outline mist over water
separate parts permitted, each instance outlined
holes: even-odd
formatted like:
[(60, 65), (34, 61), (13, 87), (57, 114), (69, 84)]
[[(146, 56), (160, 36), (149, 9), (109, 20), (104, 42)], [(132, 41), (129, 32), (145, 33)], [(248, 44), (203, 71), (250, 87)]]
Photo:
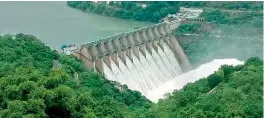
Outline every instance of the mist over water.
[(165, 96), (164, 95), (168, 93), (172, 93), (173, 91), (177, 89), (178, 90), (182, 88), (188, 83), (192, 83), (200, 79), (208, 76), (218, 70), (221, 66), (222, 65), (231, 65), (235, 66), (238, 65), (243, 64), (243, 61), (240, 61), (236, 59), (215, 59), (209, 63), (203, 64), (197, 68), (186, 73), (184, 73), (168, 81), (167, 81), (161, 85), (147, 93), (146, 97), (150, 100), (154, 102), (158, 102), (159, 99), (165, 98)]
[(211, 61), (214, 59), (218, 59), (235, 58), (244, 61), (251, 57), (256, 57), (263, 58), (263, 28), (258, 28), (246, 24), (242, 25), (221, 25), (213, 25), (213, 28), (208, 31), (199, 33), (195, 35), (184, 36), (178, 38), (181, 45), (185, 51), (186, 54), (193, 67), (196, 67), (200, 65)]
[[(171, 93), (175, 90), (178, 90), (184, 87), (187, 83), (192, 83), (204, 77), (208, 76), (219, 69), (223, 65), (236, 65), (243, 64), (244, 61), (251, 57), (256, 56), (262, 58), (263, 56), (263, 33), (262, 28), (256, 28), (251, 26), (245, 25), (216, 25), (208, 32), (199, 33), (198, 35), (186, 36), (180, 40), (181, 44), (185, 49), (186, 54), (195, 69), (185, 73), (181, 73), (179, 65), (176, 59), (168, 57), (174, 57), (167, 45), (164, 46), (164, 53), (160, 52), (155, 52), (151, 54), (146, 53), (146, 60), (142, 63), (149, 62), (151, 68), (145, 68), (145, 72), (150, 70), (149, 73), (154, 72), (159, 73), (158, 71), (159, 69), (162, 76), (157, 75), (159, 82), (152, 80), (153, 81), (148, 81), (145, 83), (157, 82), (156, 86), (151, 86), (153, 87), (147, 89), (143, 92), (139, 89), (133, 89), (138, 90), (149, 99), (154, 102), (156, 102), (160, 99), (163, 99), (167, 93)], [(156, 65), (153, 66), (153, 61)], [(157, 71), (154, 70), (158, 67)], [(185, 47), (187, 44), (187, 48)]]
[[(192, 83), (204, 77), (208, 76), (219, 69), (223, 65), (234, 65), (243, 64), (244, 61), (251, 57), (256, 56), (262, 58), (263, 54), (262, 47), (263, 49), (263, 39), (262, 32), (261, 28), (256, 28), (247, 26), (225, 25), (217, 25), (208, 32), (205, 32), (195, 35), (186, 36), (180, 40), (186, 54), (192, 64), (194, 69), (186, 73), (182, 73), (181, 69), (174, 55), (166, 44), (163, 47), (163, 51), (159, 46), (157, 52), (155, 51), (151, 53), (147, 51), (145, 57), (140, 52), (140, 60), (135, 56), (133, 55), (134, 58), (132, 63), (130, 59), (126, 65), (122, 64), (119, 68), (115, 65), (116, 73), (120, 71), (124, 77), (118, 77), (119, 79), (114, 81), (120, 82), (122, 84), (126, 84), (130, 89), (139, 91), (150, 100), (157, 103), (159, 99), (163, 99), (167, 93), (171, 93), (175, 90), (178, 90), (184, 87), (187, 83)], [(111, 77), (112, 74), (106, 74), (106, 77)], [(186, 48), (185, 46), (189, 46)]]
[(175, 90), (178, 90), (182, 88), (188, 83), (192, 83), (204, 77), (208, 76), (219, 69), (223, 65), (236, 65), (243, 64), (243, 62), (249, 58), (254, 56), (258, 57), (263, 58), (263, 28), (256, 28), (245, 24), (243, 25), (215, 25), (210, 31), (206, 32), (199, 33), (195, 35), (192, 35), (181, 37), (180, 42), (184, 49), (185, 47), (185, 52), (191, 63), (195, 69), (188, 72), (175, 77), (167, 81), (161, 85), (147, 93), (146, 97), (154, 102), (158, 102), (159, 99), (165, 98), (167, 93), (171, 93)]

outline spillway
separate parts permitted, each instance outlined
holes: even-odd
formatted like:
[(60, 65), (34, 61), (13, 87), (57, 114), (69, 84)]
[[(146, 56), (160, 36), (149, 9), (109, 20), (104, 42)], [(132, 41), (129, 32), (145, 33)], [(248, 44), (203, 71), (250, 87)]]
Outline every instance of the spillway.
[[(142, 94), (147, 95), (148, 92), (156, 88), (166, 81), (171, 79), (177, 73), (179, 73), (173, 67), (171, 63), (164, 52), (160, 49), (159, 55), (157, 52), (153, 52), (152, 56), (149, 52), (146, 52), (146, 56), (144, 56), (140, 51), (139, 54), (140, 59), (136, 57), (134, 53), (132, 53), (132, 57), (133, 61), (126, 56), (125, 55), (126, 61), (126, 65), (119, 57), (117, 58), (119, 63), (119, 65), (117, 65), (111, 58), (112, 66), (111, 64), (112, 70), (103, 60), (104, 73), (105, 77), (110, 80), (112, 81), (116, 81), (122, 84), (125, 84), (131, 89), (140, 91)], [(170, 68), (170, 73), (168, 69), (166, 68)], [(164, 61), (162, 60), (166, 60), (166, 62)], [(173, 73), (174, 75), (170, 74)]]
[(156, 47), (157, 51), (153, 48), (149, 48), (151, 49), (151, 51), (145, 50), (144, 54), (140, 51), (138, 51), (138, 58), (134, 52), (130, 53), (130, 59), (129, 56), (125, 54), (123, 57), (125, 58), (125, 62), (117, 55), (118, 66), (110, 57), (111, 65), (112, 69), (107, 65), (105, 61), (103, 61), (104, 73), (105, 77), (110, 80), (112, 81), (116, 81), (122, 84), (125, 84), (131, 89), (139, 91), (144, 95), (146, 95), (152, 90), (163, 84), (165, 82), (174, 78), (182, 73), (181, 68), (173, 53), (166, 44), (165, 46), (164, 44), (164, 50), (159, 46)]
[(167, 57), (169, 60), (171, 64), (175, 70), (176, 72), (176, 76), (182, 73), (181, 67), (180, 66), (178, 62), (174, 56), (173, 52), (171, 51), (167, 45), (168, 44), (164, 44), (164, 52)]
[(166, 82), (169, 81), (185, 72), (189, 71), (191, 67), (188, 60), (175, 36), (172, 32), (172, 26), (176, 29), (179, 23), (175, 22), (176, 25), (165, 23), (161, 23), (150, 26), (132, 31), (105, 38), (98, 41), (87, 43), (82, 45), (75, 54), (78, 58), (82, 60), (88, 68), (93, 69), (97, 72), (101, 73), (106, 79), (117, 82), (123, 85), (127, 85), (129, 89), (140, 91), (143, 95), (147, 96), (150, 91), (152, 91)]

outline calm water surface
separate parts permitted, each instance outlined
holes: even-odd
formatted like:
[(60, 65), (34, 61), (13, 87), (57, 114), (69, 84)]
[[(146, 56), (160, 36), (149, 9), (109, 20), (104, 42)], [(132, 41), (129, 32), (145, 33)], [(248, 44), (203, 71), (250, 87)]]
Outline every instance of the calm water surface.
[(9, 33), (13, 34), (18, 33), (31, 34), (36, 36), (46, 43), (52, 48), (59, 49), (62, 44), (75, 44), (80, 45), (80, 44), (100, 39), (117, 33), (124, 32), (132, 30), (136, 26), (140, 26), (140, 27), (149, 25), (152, 23), (126, 20), (123, 20), (115, 18), (96, 15), (95, 14), (85, 13), (76, 9), (73, 9), (67, 6), (65, 2), (49, 2), (0, 2), (0, 34)]

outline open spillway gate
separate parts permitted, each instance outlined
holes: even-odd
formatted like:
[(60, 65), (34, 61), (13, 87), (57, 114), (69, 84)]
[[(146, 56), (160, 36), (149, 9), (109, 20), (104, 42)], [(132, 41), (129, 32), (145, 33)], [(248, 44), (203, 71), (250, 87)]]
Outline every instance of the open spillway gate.
[(170, 22), (166, 23), (161, 23), (138, 29), (128, 32), (119, 34), (100, 40), (84, 44), (73, 54), (83, 61), (86, 67), (93, 69), (98, 72), (105, 76), (108, 80), (116, 81), (122, 84), (126, 84), (130, 89), (137, 90), (141, 91), (141, 93), (145, 94), (152, 89), (157, 87), (160, 84), (164, 82), (177, 76), (178, 75), (191, 69), (191, 66), (187, 58), (175, 36), (173, 35), (172, 30), (176, 29), (180, 24), (179, 22), (170, 23)]

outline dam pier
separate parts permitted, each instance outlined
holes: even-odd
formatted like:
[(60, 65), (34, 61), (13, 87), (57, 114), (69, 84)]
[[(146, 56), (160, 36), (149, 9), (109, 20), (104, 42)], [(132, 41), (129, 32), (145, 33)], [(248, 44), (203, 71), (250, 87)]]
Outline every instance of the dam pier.
[(96, 41), (84, 44), (73, 53), (76, 57), (82, 60), (85, 66), (96, 71), (100, 73), (104, 76), (109, 80), (116, 81), (122, 84), (126, 84), (130, 89), (140, 91), (144, 96), (151, 90), (155, 88), (166, 81), (172, 79), (177, 76), (183, 73), (188, 71), (192, 68), (184, 52), (172, 31), (177, 30), (181, 23), (193, 22), (201, 22), (201, 19), (197, 18), (185, 18), (183, 19), (177, 19), (173, 21), (168, 22), (164, 22), (141, 28), (128, 32), (118, 34)]

